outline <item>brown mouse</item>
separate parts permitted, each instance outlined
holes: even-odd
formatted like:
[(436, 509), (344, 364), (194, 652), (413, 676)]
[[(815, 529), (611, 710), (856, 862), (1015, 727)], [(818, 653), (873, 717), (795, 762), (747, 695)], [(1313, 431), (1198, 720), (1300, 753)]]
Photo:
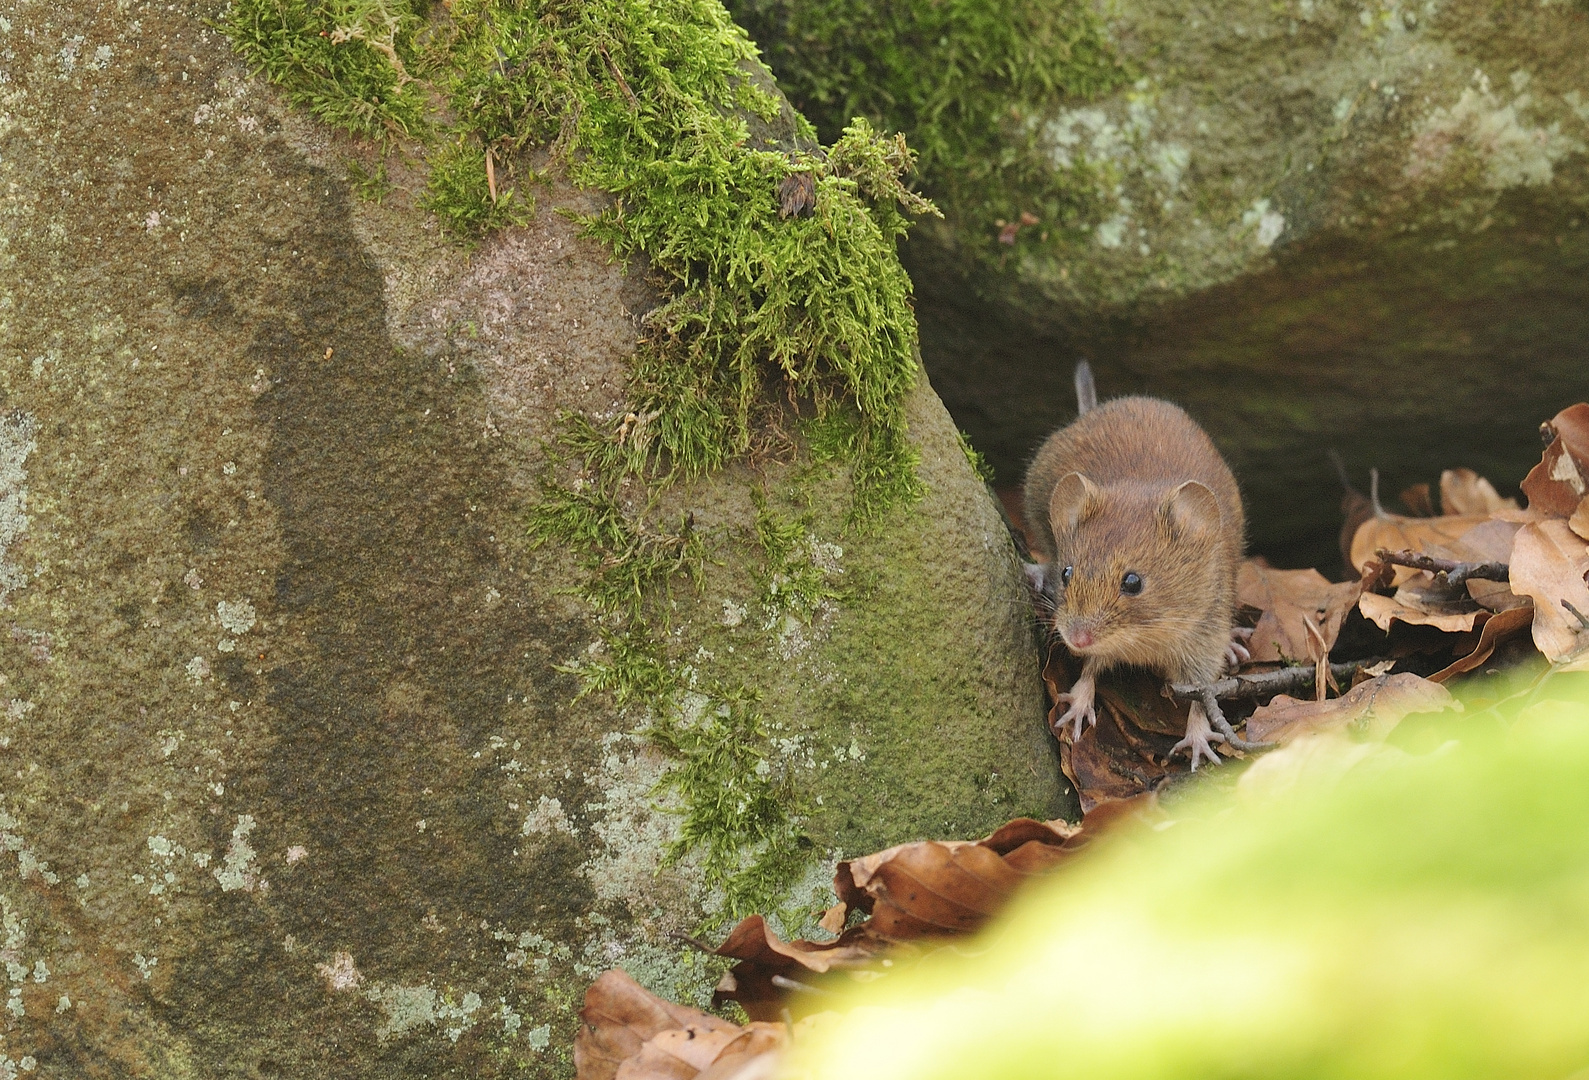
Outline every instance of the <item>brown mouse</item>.
[[(1098, 405), (1089, 366), (1083, 361), (1076, 370), (1079, 419), (1051, 435), (1036, 455), (1025, 478), (1024, 503), (1034, 555), (1047, 563), (1033, 579), (1052, 608), (1044, 621), (1084, 663), (1079, 679), (1060, 702), (1069, 708), (1055, 724), (1056, 733), (1070, 722), (1073, 741), (1081, 735), (1083, 721), (1095, 725), (1094, 695), (1097, 675), (1122, 664), (1148, 668), (1175, 682), (1211, 682), (1247, 651), (1231, 639), (1237, 574), (1244, 549), (1244, 514), (1235, 478), (1206, 433), (1177, 405), (1147, 397), (1124, 397)], [(1189, 750), (1194, 770), (1200, 759), (1219, 762), (1208, 740), (1225, 738), (1212, 731), (1201, 703), (1192, 703), (1185, 736), (1171, 751)]]

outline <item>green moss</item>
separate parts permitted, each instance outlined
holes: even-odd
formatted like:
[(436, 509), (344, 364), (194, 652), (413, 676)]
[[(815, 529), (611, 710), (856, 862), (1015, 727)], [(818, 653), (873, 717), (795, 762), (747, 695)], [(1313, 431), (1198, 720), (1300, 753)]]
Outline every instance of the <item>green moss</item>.
[(527, 222), (534, 212), (533, 195), (521, 195), (517, 187), (509, 187), (505, 169), (494, 196), (492, 188), (493, 171), (488, 173), (486, 150), (472, 133), (461, 132), (430, 156), (428, 184), (419, 204), (435, 213), (454, 236), (474, 241), (495, 228)]
[(723, 889), (724, 897), (716, 922), (774, 910), (788, 886), (803, 871), (811, 847), (790, 813), (797, 800), (786, 770), (773, 762), (754, 693), (742, 687), (716, 686), (705, 693), (708, 704), (693, 718), (676, 711), (658, 719), (646, 733), (681, 762), (666, 774), (664, 782), (680, 795), (686, 807), (680, 833), (666, 854), (673, 860), (698, 851), (707, 881)]
[[(471, 240), (530, 213), (531, 201), (510, 183), (527, 148), (547, 145), (577, 183), (613, 193), (613, 205), (582, 223), (622, 258), (644, 256), (665, 297), (634, 360), (630, 389), (634, 414), (650, 418), (646, 437), (628, 444), (628, 465), (699, 474), (746, 450), (760, 421), (786, 397), (805, 398), (822, 413), (841, 399), (855, 406), (868, 432), (858, 443), (857, 511), (866, 518), (918, 494), (900, 404), (916, 369), (910, 283), (893, 250), (911, 215), (933, 210), (900, 181), (914, 161), (902, 138), (878, 138), (864, 120), (843, 128), (829, 152), (751, 139), (751, 120), (765, 127), (780, 117), (780, 101), (752, 79), (755, 49), (716, 0), (458, 0), (421, 35), (424, 0), (239, 0), (224, 25), (237, 47), (255, 67), (322, 119), (368, 137), (425, 132), (424, 89), (444, 93), (451, 118), (446, 137), (432, 154), (425, 202), (457, 236)], [(780, 202), (780, 187), (798, 173), (809, 179), (810, 203), (792, 214)]]
[(284, 88), (293, 104), (308, 109), (321, 120), (364, 137), (384, 140), (392, 136), (416, 136), (425, 130), (427, 106), (422, 84), (410, 73), (416, 62), (414, 40), (429, 6), (428, 0), (234, 0), (222, 22), (222, 28), (253, 69)]
[(994, 476), (993, 470), (982, 453), (973, 446), (964, 432), (957, 431), (956, 436), (958, 444), (974, 474), (979, 480), (986, 484), (993, 484)]
[(793, 520), (782, 519), (758, 494), (756, 532), (764, 557), (764, 567), (757, 577), (763, 608), (771, 626), (787, 613), (809, 624), (823, 605), (843, 599), (844, 593), (831, 582), (834, 571), (819, 554), (810, 531), (811, 518), (809, 514)]
[(925, 189), (946, 207), (959, 236), (987, 261), (1000, 262), (1011, 248), (998, 237), (1022, 246), (1068, 236), (1087, 225), (1098, 187), (1086, 169), (1055, 170), (1039, 142), (1038, 128), (1026, 121), (1049, 115), (1064, 101), (1089, 99), (1123, 84), (1130, 74), (1116, 59), (1092, 5), (1084, 0), (727, 0), (732, 13), (762, 47), (786, 94), (830, 138), (854, 116), (866, 116), (885, 130), (904, 131), (920, 156)]
[(386, 162), (383, 157), (371, 171), (355, 160), (348, 165), (348, 178), (350, 186), (358, 198), (380, 205), (395, 186), (389, 180)]
[[(599, 612), (597, 648), (557, 669), (580, 677), (580, 696), (597, 691), (611, 694), (618, 706), (643, 706), (650, 719), (643, 732), (676, 762), (663, 775), (660, 788), (677, 794), (682, 819), (678, 838), (665, 853), (670, 861), (698, 851), (705, 881), (724, 895), (712, 924), (758, 911), (772, 911), (791, 882), (804, 870), (809, 846), (796, 821), (797, 798), (783, 769), (774, 766), (752, 688), (704, 681), (693, 667), (674, 663), (648, 624), (666, 617), (674, 578), (697, 579), (705, 564), (701, 538), (687, 517), (677, 533), (657, 532), (642, 515), (626, 515), (615, 492), (625, 473), (621, 457), (604, 456), (611, 449), (585, 421), (574, 419), (565, 430), (565, 443), (586, 448), (584, 475), (568, 485), (548, 481), (529, 522), (535, 543), (561, 542), (580, 555), (587, 575), (577, 590)], [(801, 552), (810, 550), (803, 525), (782, 526), (764, 515), (766, 533), (786, 568), (803, 587), (811, 585), (800, 565)], [(785, 589), (784, 598), (805, 593)], [(686, 691), (694, 701), (684, 708)]]

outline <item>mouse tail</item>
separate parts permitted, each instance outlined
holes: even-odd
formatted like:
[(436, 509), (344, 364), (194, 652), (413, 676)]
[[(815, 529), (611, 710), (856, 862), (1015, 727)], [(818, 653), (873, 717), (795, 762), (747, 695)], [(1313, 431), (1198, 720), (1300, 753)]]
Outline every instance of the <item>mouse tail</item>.
[(1092, 370), (1087, 360), (1083, 359), (1078, 362), (1075, 371), (1074, 380), (1078, 406), (1078, 415), (1083, 415), (1097, 407), (1097, 395)]

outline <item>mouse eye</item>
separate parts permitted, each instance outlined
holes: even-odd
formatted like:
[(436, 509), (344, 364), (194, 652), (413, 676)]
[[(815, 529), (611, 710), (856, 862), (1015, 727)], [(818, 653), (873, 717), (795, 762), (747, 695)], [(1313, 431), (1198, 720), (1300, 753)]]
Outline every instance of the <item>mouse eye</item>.
[(1143, 581), (1140, 575), (1135, 572), (1129, 572), (1124, 575), (1121, 585), (1121, 590), (1124, 595), (1134, 596), (1141, 593), (1143, 586)]
[(1060, 580), (1063, 585), (1068, 587), (1071, 582), (1073, 575), (1073, 567), (1069, 565), (1062, 568), (1060, 576)]

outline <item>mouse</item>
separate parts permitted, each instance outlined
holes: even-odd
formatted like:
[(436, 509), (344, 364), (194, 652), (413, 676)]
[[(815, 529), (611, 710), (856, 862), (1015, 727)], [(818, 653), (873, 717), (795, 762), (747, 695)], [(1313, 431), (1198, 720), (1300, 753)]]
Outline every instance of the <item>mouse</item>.
[[(1205, 431), (1178, 405), (1152, 397), (1126, 396), (1099, 403), (1090, 365), (1084, 360), (1075, 368), (1078, 419), (1050, 435), (1034, 457), (1025, 477), (1023, 500), (1032, 552), (1040, 564), (1029, 571), (1046, 628), (1083, 662), (1081, 674), (1059, 703), (1067, 709), (1053, 725), (1057, 736), (1069, 725), (1072, 743), (1081, 736), (1083, 724), (1096, 725), (1096, 678), (1118, 665), (1147, 668), (1173, 682), (1208, 683), (1248, 656), (1237, 630), (1233, 635), (1237, 574), (1245, 550), (1245, 517), (1236, 478)], [(1195, 772), (1200, 761), (1221, 762), (1210, 742), (1226, 738), (1212, 729), (1202, 703), (1192, 702), (1185, 737), (1172, 748), (1171, 757), (1185, 749)]]

